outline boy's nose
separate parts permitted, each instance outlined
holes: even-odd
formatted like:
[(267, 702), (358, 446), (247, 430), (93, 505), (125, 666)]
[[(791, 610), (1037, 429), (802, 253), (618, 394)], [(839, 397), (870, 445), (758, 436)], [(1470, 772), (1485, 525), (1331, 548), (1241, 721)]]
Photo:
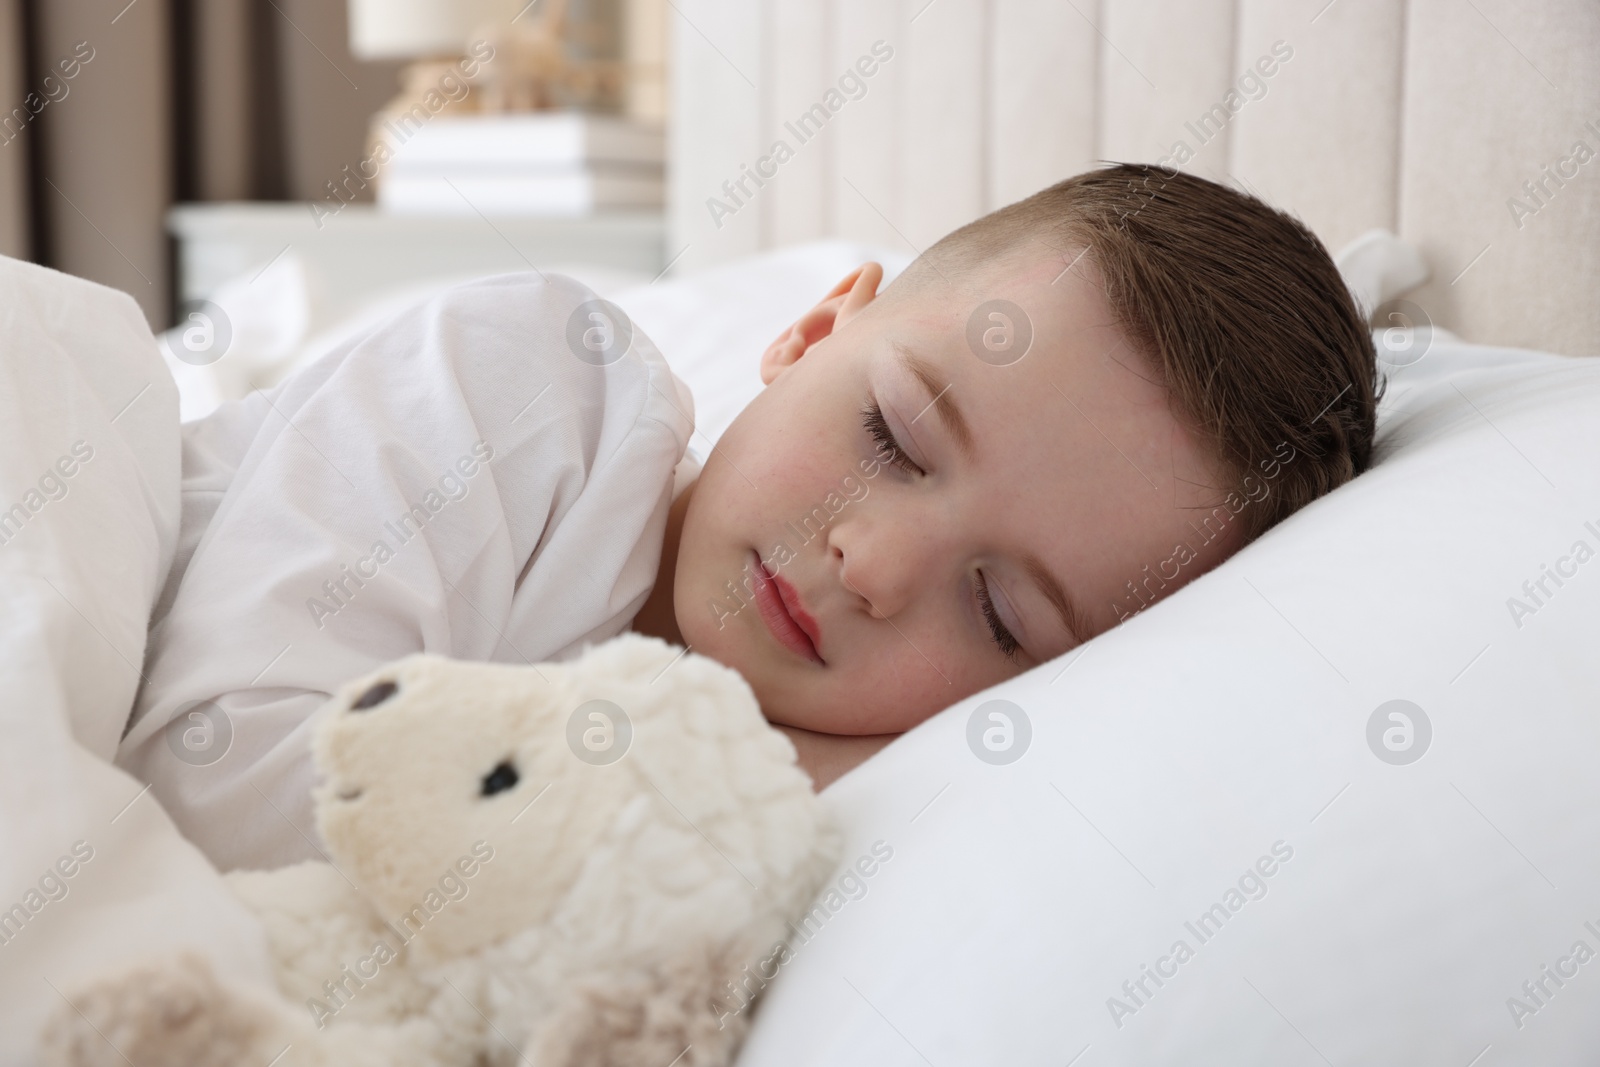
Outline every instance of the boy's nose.
[(910, 605), (935, 568), (933, 562), (938, 553), (938, 538), (934, 530), (908, 530), (896, 524), (878, 522), (841, 525), (830, 539), (830, 549), (835, 555), (841, 584), (865, 601), (872, 617), (883, 619), (895, 618)]

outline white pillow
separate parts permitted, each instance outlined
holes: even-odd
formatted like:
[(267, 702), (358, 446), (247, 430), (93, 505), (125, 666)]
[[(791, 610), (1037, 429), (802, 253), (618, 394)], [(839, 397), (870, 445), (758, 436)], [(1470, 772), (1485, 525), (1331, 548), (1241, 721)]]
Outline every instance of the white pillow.
[(784, 329), (824, 297), (834, 284), (866, 261), (878, 261), (885, 269), (886, 284), (912, 261), (907, 253), (837, 239), (787, 247), (697, 272), (682, 279), (664, 280), (619, 292), (612, 298), (662, 351), (676, 375), (688, 385), (695, 398), (696, 430), (689, 448), (701, 461), (741, 409), (760, 391), (759, 360), (764, 349)]
[[(351, 285), (349, 278), (330, 288), (326, 265), (309, 262), (292, 250), (222, 283), (202, 302), (187, 303), (177, 324), (160, 336), (162, 355), (178, 389), (182, 422), (203, 418), (226, 401), (240, 399), (258, 387), (266, 389), (346, 340), (372, 331), (405, 308), (426, 301), (446, 289), (503, 271), (447, 272), (387, 283), (364, 278)], [(635, 271), (584, 263), (541, 263), (544, 272), (571, 275), (603, 297), (643, 282), (649, 277)], [(346, 298), (329, 300), (328, 289), (337, 288)]]
[[(1436, 338), (1423, 360), (1396, 372), (1382, 413), (1380, 463), (1353, 483), (1300, 512), (1212, 573), (1070, 656), (961, 703), (904, 737), (824, 793), (846, 830), (846, 863), (869, 857), (793, 938), (739, 1063), (746, 1067), (962, 1064), (1347, 1064), (1592, 1063), (1600, 1034), (1600, 712), (1600, 559), (1574, 559), (1575, 543), (1600, 548), (1600, 363), (1446, 343)], [(969, 748), (973, 713), (992, 700), (1013, 701), (1031, 723), (1031, 743), (1014, 763), (993, 765)], [(1425, 746), (1419, 716), (1391, 720), (1381, 706), (1399, 698), (1421, 707), (1433, 734)], [(1557, 565), (1572, 574), (1533, 601), (1523, 588)]]

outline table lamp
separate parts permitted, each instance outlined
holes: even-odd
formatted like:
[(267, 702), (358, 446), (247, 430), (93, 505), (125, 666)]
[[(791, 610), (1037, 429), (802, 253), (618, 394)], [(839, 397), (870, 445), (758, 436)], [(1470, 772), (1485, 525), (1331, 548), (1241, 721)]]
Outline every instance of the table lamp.
[(411, 59), (461, 55), (474, 32), (486, 25), (498, 22), (508, 23), (520, 10), (511, 0), (348, 0), (350, 48), (355, 57), (365, 60)]

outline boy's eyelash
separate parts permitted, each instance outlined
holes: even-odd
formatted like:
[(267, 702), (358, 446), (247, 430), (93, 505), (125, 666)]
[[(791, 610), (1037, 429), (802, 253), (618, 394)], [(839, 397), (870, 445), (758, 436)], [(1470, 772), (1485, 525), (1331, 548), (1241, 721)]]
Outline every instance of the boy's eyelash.
[(980, 572), (974, 579), (977, 595), (982, 613), (997, 647), (1009, 659), (1015, 660), (1020, 645), (1001, 620), (994, 606), (985, 580)]
[(887, 457), (888, 462), (909, 473), (920, 474), (925, 473), (910, 457), (899, 444), (885, 418), (880, 405), (875, 401), (869, 399), (862, 412), (863, 425), (868, 433), (878, 443), (880, 455)]

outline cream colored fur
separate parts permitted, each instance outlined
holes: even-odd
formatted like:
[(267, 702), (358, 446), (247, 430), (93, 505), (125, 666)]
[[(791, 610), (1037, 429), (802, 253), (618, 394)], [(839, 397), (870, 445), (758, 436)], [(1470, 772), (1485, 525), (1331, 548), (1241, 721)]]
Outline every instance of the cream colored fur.
[[(198, 957), (153, 962), (75, 990), (46, 1030), (45, 1053), (56, 1064), (157, 1067), (213, 1063), (303, 1065), (633, 1065), (652, 1067), (727, 1064), (739, 1043), (747, 1015), (713, 1008), (745, 967), (770, 954), (834, 865), (836, 845), (789, 741), (767, 725), (742, 678), (714, 662), (638, 635), (624, 635), (567, 664), (514, 667), (411, 656), (346, 686), (322, 713), (313, 748), (325, 781), (317, 796), (318, 822), (333, 862), (230, 875), (231, 886), (262, 918), (276, 959), (281, 996), (273, 999), (221, 985)], [(568, 740), (573, 711), (592, 698), (611, 701), (627, 714), (634, 734), (624, 756), (605, 766), (579, 760)], [(516, 767), (517, 784), (489, 794), (483, 783), (504, 762)], [(389, 681), (398, 691), (365, 711), (351, 708), (374, 684)]]

